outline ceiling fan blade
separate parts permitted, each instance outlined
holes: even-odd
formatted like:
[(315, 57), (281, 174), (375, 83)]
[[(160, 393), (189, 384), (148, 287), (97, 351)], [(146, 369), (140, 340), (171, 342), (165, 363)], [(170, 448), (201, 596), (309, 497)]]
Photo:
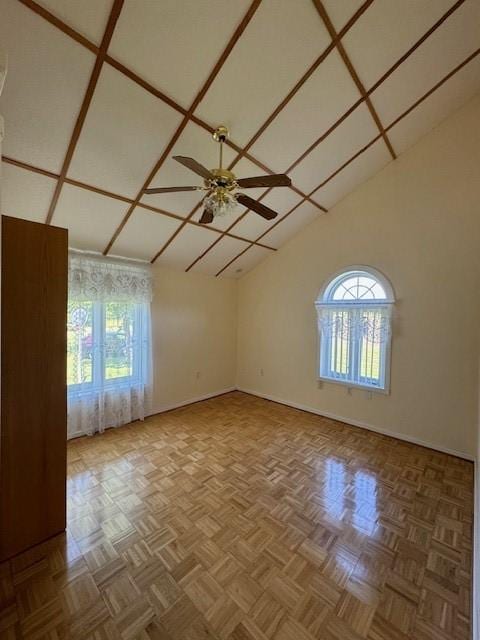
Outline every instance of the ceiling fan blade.
[(212, 222), (214, 217), (212, 211), (206, 208), (205, 208), (199, 221), (200, 224), (207, 224)]
[(173, 159), (180, 163), (205, 179), (210, 180), (214, 178), (213, 174), (207, 169), (193, 158), (182, 156), (173, 156)]
[(174, 187), (154, 188), (150, 188), (145, 190), (145, 194), (154, 194), (174, 192), (188, 192), (192, 191), (201, 190), (203, 187), (189, 186), (184, 187)]
[(265, 187), (270, 187), (291, 186), (291, 180), (286, 174), (276, 174), (274, 175), (269, 175), (238, 179), (237, 182), (238, 186), (242, 188)]
[(268, 207), (248, 196), (240, 193), (241, 194), (237, 194), (236, 198), (238, 202), (253, 211), (257, 213), (263, 217), (268, 220), (275, 218), (278, 214), (274, 211)]

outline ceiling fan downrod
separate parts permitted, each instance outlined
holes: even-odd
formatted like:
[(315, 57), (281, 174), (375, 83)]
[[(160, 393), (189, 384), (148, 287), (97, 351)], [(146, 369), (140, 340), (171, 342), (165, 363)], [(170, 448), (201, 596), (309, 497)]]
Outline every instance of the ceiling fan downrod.
[(219, 163), (219, 169), (223, 168), (222, 161), (223, 163), (223, 145), (225, 141), (229, 138), (229, 131), (227, 127), (223, 125), (218, 126), (212, 134), (213, 139), (218, 142), (220, 146)]

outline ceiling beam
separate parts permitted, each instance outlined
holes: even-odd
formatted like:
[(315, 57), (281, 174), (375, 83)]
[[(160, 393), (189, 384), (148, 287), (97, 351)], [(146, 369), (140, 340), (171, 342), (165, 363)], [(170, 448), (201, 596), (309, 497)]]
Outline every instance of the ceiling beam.
[(95, 62), (84, 97), (67, 150), (46, 218), (46, 224), (50, 224), (74, 153), (78, 140), (84, 124), (105, 58), (106, 54), (108, 48), (123, 5), (124, 0), (114, 0), (105, 31), (99, 48), (97, 54)]
[[(384, 82), (388, 79), (392, 73), (416, 51), (420, 45), (438, 29), (466, 0), (457, 0), (432, 26), (429, 30), (410, 47), (381, 77), (367, 92), (369, 96)], [(362, 96), (328, 129), (311, 144), (309, 148), (300, 155), (284, 172), (289, 173), (297, 166), (320, 144), (361, 104), (365, 101), (365, 97)]]
[[(33, 0), (19, 0), (20, 2), (68, 36), (94, 53), (98, 54), (99, 47), (97, 46), (40, 5)], [(150, 93), (180, 113), (185, 116), (190, 110), (183, 107), (174, 100), (168, 96), (139, 76), (120, 62), (106, 53), (104, 61), (108, 64), (112, 66), (121, 73)], [(192, 112), (190, 115), (190, 120), (210, 133), (213, 133), (214, 127), (205, 122)], [(268, 173), (275, 173), (254, 157), (246, 154), (249, 160), (257, 166)], [(238, 153), (242, 152), (242, 147), (238, 146), (233, 140), (229, 139), (225, 143)], [(303, 197), (308, 198), (308, 195), (301, 192), (292, 184), (292, 189), (297, 191)], [(311, 199), (311, 203), (320, 210), (325, 210), (316, 202)], [(259, 5), (262, 0), (258, 0)]]
[(287, 95), (264, 122), (234, 160), (229, 168), (231, 168), (244, 156), (273, 121), (292, 99), (320, 65), (328, 56), (335, 47), (337, 42), (344, 36), (370, 6), (374, 0), (366, 0), (357, 10), (341, 30), (331, 41), (324, 51), (320, 54)]
[[(89, 184), (69, 178), (65, 178), (64, 183), (114, 199), (131, 204), (134, 200), (125, 196), (111, 192)], [(1, 161), (5, 163), (49, 178), (54, 180), (58, 180), (59, 174), (35, 166), (12, 158), (7, 156), (2, 156)], [(186, 217), (140, 202), (137, 206), (146, 210), (180, 221), (184, 221)], [(210, 230), (222, 237), (226, 235), (232, 238), (244, 241), (249, 243), (252, 241), (239, 235), (229, 233), (225, 234), (222, 230), (210, 227)], [(204, 228), (204, 225), (189, 219), (188, 224)], [(260, 246), (271, 251), (276, 251), (276, 249), (263, 243), (259, 243)]]
[[(332, 39), (329, 44), (317, 58), (285, 97), (250, 139), (243, 149), (240, 149), (237, 155), (228, 166), (228, 170), (232, 170), (242, 157), (246, 157), (251, 160), (248, 153), (249, 150), (267, 128), (298, 92), (305, 83), (328, 56), (335, 47), (336, 41)], [(338, 34), (337, 38), (343, 37), (367, 9), (372, 4), (373, 0), (366, 0), (353, 15)], [(217, 238), (210, 246), (187, 267), (186, 272), (190, 270), (212, 249), (218, 244), (221, 238)], [(225, 235), (246, 216), (250, 209), (246, 209), (244, 213), (240, 216), (225, 230), (224, 235)], [(259, 201), (265, 197), (272, 189), (268, 189), (258, 200)], [(307, 199), (316, 206), (319, 204), (309, 198)], [(320, 207), (323, 212), (327, 212), (324, 207)]]
[[(222, 237), (230, 235), (230, 230), (247, 215), (250, 210), (247, 207), (243, 214), (233, 221), (231, 225), (224, 230), (221, 236), (217, 238), (212, 244), (203, 251), (201, 255), (196, 258), (185, 270), (187, 272), (191, 270), (201, 259), (221, 241)], [(268, 188), (257, 200), (258, 203), (271, 192), (272, 188)]]
[[(242, 20), (235, 30), (208, 77), (193, 101), (180, 126), (179, 129), (183, 130), (201, 101), (220, 71), (241, 36), (260, 6), (261, 0), (253, 0)], [(152, 259), (152, 263), (161, 255), (186, 225), (187, 221), (191, 219), (198, 207), (198, 205), (192, 209), (185, 220), (170, 237)], [(146, 189), (170, 152), (178, 138), (177, 134), (178, 130), (174, 136), (173, 144), (169, 144), (168, 154), (164, 153), (155, 167), (155, 171), (152, 173), (144, 184), (139, 195), (139, 200), (144, 194)], [(126, 214), (131, 216), (131, 210)]]
[(85, 37), (62, 21), (39, 4), (33, 0), (19, 0), (19, 2), (60, 30), (74, 40), (89, 50), (96, 55), (98, 54), (99, 48)]
[[(324, 134), (312, 144), (309, 148), (286, 172), (290, 170), (300, 162), (319, 144), (359, 105), (397, 68), (451, 15), (463, 4), (466, 0), (457, 0), (447, 12), (366, 92), (366, 94), (354, 105)], [(304, 75), (304, 81), (300, 80), (287, 97), (269, 118), (267, 124), (262, 125), (260, 133), (255, 135), (243, 149), (230, 140), (226, 143), (241, 156), (245, 157), (267, 172), (274, 173), (248, 153), (249, 149), (281, 110), (294, 95), (315, 69), (328, 54), (333, 46), (334, 40), (327, 48), (328, 53), (324, 51)], [(98, 47), (32, 0), (18, 0), (26, 6), (94, 53), (98, 53)], [(184, 115), (188, 111), (110, 56), (106, 54), (105, 61), (112, 66), (151, 93)], [(339, 41), (370, 5), (371, 1), (366, 0), (343, 28), (338, 33), (335, 42)], [(213, 133), (213, 127), (203, 121), (192, 113), (190, 120), (208, 131)], [(310, 194), (305, 194), (293, 188), (302, 198), (297, 207), (306, 200), (323, 210), (325, 209), (312, 199)], [(231, 235), (230, 230), (246, 215), (247, 211), (220, 235)], [(267, 233), (288, 215), (288, 212), (270, 228)], [(81, 186), (81, 184), (68, 178), (64, 181)], [(191, 213), (190, 217), (199, 208), (198, 204)], [(148, 206), (139, 203), (139, 207), (146, 208)], [(113, 196), (121, 200), (123, 196)], [(211, 246), (217, 245), (218, 239)], [(163, 248), (152, 261), (162, 252)], [(97, 190), (107, 195), (103, 190)], [(348, 162), (341, 166), (347, 166)]]
[[(458, 65), (447, 74), (430, 89), (424, 94), (412, 105), (388, 125), (385, 129), (387, 131), (391, 130), (396, 124), (402, 120), (453, 76), (457, 73), (465, 66), (480, 54), (480, 48), (478, 48)], [(319, 185), (312, 191), (310, 192), (310, 196), (312, 196), (343, 170), (347, 166), (362, 154), (376, 142), (381, 138), (380, 134), (356, 153), (339, 168), (331, 174)]]
[(321, 0), (312, 0), (312, 1), (324, 24), (332, 39), (335, 43), (337, 49), (351, 77), (365, 102), (372, 117), (393, 159), (397, 159), (392, 145), (385, 131), (377, 112), (372, 103), (370, 98), (353, 65), (345, 49), (341, 40), (340, 40), (332, 22)]
[[(391, 67), (381, 77), (366, 93), (368, 96), (398, 68), (402, 63), (406, 61), (423, 42), (430, 37), (466, 0), (457, 0)], [(283, 173), (289, 174), (297, 166), (320, 144), (359, 106), (365, 102), (366, 96), (362, 96), (335, 122), (300, 155)], [(372, 2), (365, 2), (357, 11), (342, 29), (337, 33), (337, 39), (341, 39), (364, 13)], [(335, 46), (335, 39), (330, 44), (294, 88), (299, 88), (307, 78), (312, 67), (319, 61), (323, 61)], [(270, 124), (273, 118), (269, 117), (243, 149), (248, 150), (266, 128), (265, 123)], [(218, 237), (204, 252), (187, 267), (187, 272), (212, 249), (217, 245), (220, 239)], [(248, 209), (228, 227), (226, 231), (227, 233), (247, 215)], [(243, 156), (241, 151), (229, 165), (229, 169), (233, 168), (237, 161)], [(287, 98), (291, 99), (296, 92), (292, 90)], [(288, 103), (286, 98), (281, 104), (282, 108)], [(273, 113), (277, 115), (282, 110), (278, 108)]]
[[(388, 132), (397, 124), (406, 117), (416, 108), (470, 62), (480, 55), (480, 48), (478, 48), (447, 74), (416, 101), (407, 109), (389, 124), (384, 130)], [(331, 180), (347, 166), (360, 156), (376, 142), (382, 138), (380, 133), (376, 137), (356, 153), (339, 168), (335, 171), (319, 185), (308, 194), (312, 196), (321, 188)], [(279, 219), (268, 229), (256, 238), (256, 242), (261, 240), (279, 224), (299, 207), (302, 202), (300, 202), (288, 212), (283, 217)], [(217, 272), (216, 276), (218, 276), (226, 270), (229, 266), (254, 245), (252, 243), (246, 248), (231, 260), (221, 269)]]
[(369, 96), (402, 64), (420, 47), (423, 42), (429, 38), (446, 20), (464, 4), (466, 0), (457, 0), (416, 42), (374, 83), (367, 92)]

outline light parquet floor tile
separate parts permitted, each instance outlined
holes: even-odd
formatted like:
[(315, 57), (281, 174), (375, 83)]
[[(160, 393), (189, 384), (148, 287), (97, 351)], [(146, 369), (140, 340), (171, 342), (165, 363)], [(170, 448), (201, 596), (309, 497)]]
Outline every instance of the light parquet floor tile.
[(68, 444), (68, 532), (0, 565), (0, 638), (8, 640), (310, 640), (466, 640), (470, 639), (473, 494), (473, 465), (463, 460), (240, 393), (235, 392)]

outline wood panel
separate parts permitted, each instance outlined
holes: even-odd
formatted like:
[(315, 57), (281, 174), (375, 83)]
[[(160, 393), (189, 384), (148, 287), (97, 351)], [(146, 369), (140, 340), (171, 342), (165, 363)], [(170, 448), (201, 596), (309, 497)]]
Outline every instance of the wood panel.
[(2, 220), (2, 305), (1, 368), (2, 401), (0, 467), (0, 559), (7, 558), (64, 530), (66, 525), (66, 320), (68, 235), (67, 230), (4, 216)]
[(458, 458), (238, 392), (233, 392), (97, 435), (68, 442), (68, 531), (0, 566), (0, 637), (28, 640), (402, 640), (470, 640), (472, 547), (473, 464)]

